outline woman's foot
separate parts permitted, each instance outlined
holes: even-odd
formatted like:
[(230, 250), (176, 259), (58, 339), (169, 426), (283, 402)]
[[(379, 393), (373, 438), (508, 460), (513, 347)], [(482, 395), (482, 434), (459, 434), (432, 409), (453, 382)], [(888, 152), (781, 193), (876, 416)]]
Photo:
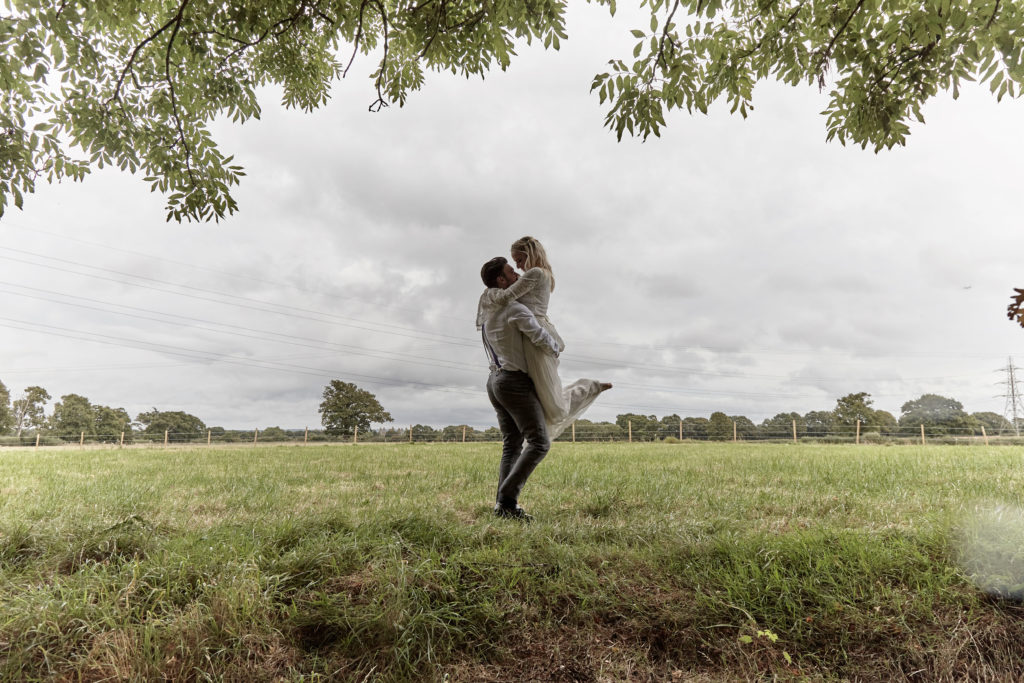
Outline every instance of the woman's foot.
[(613, 385), (610, 383), (599, 383), (599, 385), (601, 392), (607, 391), (607, 390), (611, 389)]

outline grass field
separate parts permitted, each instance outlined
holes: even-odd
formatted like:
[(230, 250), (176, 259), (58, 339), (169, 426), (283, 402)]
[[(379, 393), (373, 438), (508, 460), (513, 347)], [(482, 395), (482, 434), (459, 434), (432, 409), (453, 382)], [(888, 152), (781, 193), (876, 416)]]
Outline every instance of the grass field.
[(178, 450), (0, 451), (0, 676), (5, 680), (449, 680), (453, 681), (786, 680), (1024, 680), (1024, 610), (1013, 597), (1024, 594), (1024, 448), (904, 447), (716, 444), (556, 445), (528, 484), (520, 503), (538, 518), (530, 526), (492, 518), (498, 446), (418, 444)]

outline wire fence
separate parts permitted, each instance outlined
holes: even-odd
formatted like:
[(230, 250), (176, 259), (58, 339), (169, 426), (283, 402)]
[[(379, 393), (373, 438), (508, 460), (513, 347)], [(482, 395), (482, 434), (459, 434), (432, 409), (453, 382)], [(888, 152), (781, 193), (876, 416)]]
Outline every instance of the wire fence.
[[(788, 429), (778, 425), (759, 425), (735, 421), (696, 428), (682, 421), (677, 425), (662, 423), (636, 425), (630, 420), (624, 424), (583, 422), (573, 424), (554, 441), (558, 443), (616, 443), (758, 442), (826, 444), (897, 444), (1024, 445), (1024, 437), (1011, 428), (955, 427), (940, 425), (896, 425), (884, 428), (862, 428), (860, 424), (837, 428), (809, 428), (794, 421)], [(480, 430), (466, 424), (438, 428), (416, 425), (405, 428), (389, 427), (330, 434), (322, 430), (268, 428), (264, 430), (228, 430), (217, 428), (198, 431), (140, 430), (127, 429), (117, 434), (57, 433), (39, 430), (24, 433), (20, 436), (0, 436), (0, 447), (62, 447), (197, 446), (298, 444), (303, 445), (389, 443), (499, 443), (503, 437), (496, 426)]]

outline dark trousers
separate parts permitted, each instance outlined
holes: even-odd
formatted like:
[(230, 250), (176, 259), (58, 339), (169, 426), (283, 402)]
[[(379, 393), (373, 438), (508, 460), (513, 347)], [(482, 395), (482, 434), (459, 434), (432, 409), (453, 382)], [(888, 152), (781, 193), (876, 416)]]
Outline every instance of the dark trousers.
[(499, 468), (499, 483), (497, 493), (497, 504), (507, 508), (514, 508), (517, 504), (520, 493), (527, 479), (549, 450), (550, 446), (543, 411), (532, 381), (525, 372), (498, 370), (491, 373), (487, 383), (487, 394), (496, 411), (499, 427), (503, 436), (502, 456)]

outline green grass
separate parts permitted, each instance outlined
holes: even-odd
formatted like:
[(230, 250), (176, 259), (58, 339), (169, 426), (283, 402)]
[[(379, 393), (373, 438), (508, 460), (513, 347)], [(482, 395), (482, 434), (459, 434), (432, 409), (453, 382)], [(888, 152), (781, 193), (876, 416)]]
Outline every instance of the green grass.
[(997, 596), (1024, 596), (1024, 449), (723, 444), (556, 445), (529, 482), (520, 502), (538, 519), (528, 526), (491, 517), (498, 457), (496, 444), (238, 447), (234, 449), (0, 450), (0, 680), (385, 680), (548, 681), (689, 680), (1012, 680), (1024, 678), (1024, 607)]

